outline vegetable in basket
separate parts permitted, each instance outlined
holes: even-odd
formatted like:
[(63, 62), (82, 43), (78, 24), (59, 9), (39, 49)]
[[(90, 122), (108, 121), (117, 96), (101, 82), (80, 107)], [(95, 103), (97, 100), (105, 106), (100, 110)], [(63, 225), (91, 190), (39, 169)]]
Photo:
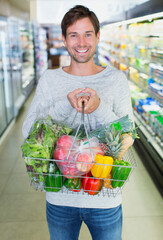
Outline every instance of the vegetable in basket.
[(100, 146), (99, 144), (99, 140), (95, 137), (93, 137), (88, 140), (89, 139), (83, 139), (80, 143), (78, 150), (75, 157), (76, 163), (76, 165), (79, 171), (80, 171), (84, 174), (89, 172), (91, 169), (92, 168), (95, 155), (99, 154), (103, 155), (105, 154), (103, 150)]
[(53, 157), (56, 161), (57, 164), (61, 171), (64, 175), (69, 178), (72, 176), (80, 176), (85, 174), (89, 172), (93, 166), (94, 156), (99, 153), (99, 154), (104, 155), (104, 151), (103, 150), (99, 145), (99, 140), (95, 137), (92, 138), (88, 140), (89, 139), (84, 139), (82, 140), (76, 137), (72, 136), (68, 136), (64, 135), (66, 136), (61, 136), (57, 141), (55, 150), (54, 151)]
[(95, 195), (99, 193), (101, 190), (103, 186), (103, 180), (96, 178), (92, 177), (91, 172), (88, 173), (82, 177), (82, 186), (84, 190), (84, 192), (85, 192), (91, 195)]
[(46, 174), (45, 179), (45, 188), (43, 188), (47, 191), (53, 192), (57, 192), (60, 191), (63, 185), (63, 176), (62, 176), (60, 171), (56, 165), (56, 164), (51, 162), (49, 165), (48, 174)]
[(113, 158), (108, 156), (105, 156), (98, 154), (95, 157), (95, 162), (92, 168), (91, 167), (91, 172), (94, 177), (99, 178), (107, 178), (109, 175), (112, 169), (113, 162)]
[(91, 131), (88, 135), (89, 137), (93, 137), (94, 136), (98, 138), (101, 142), (105, 143), (105, 135), (106, 131), (108, 132), (112, 131), (111, 130), (112, 125), (115, 125), (115, 130), (118, 131), (122, 130), (125, 133), (132, 133), (133, 137), (133, 140), (136, 136), (137, 137), (135, 129), (133, 129), (133, 122), (129, 119), (128, 115), (127, 115), (123, 117), (114, 121), (104, 125), (105, 126), (100, 127), (95, 130)]
[(48, 116), (49, 117), (44, 120), (37, 120), (34, 124), (32, 130), (29, 135), (29, 136), (24, 142), (24, 143), (21, 148), (23, 152), (24, 158), (25, 156), (25, 161), (28, 171), (32, 172), (47, 173), (48, 169), (48, 161), (42, 159), (51, 159), (53, 152), (54, 146), (58, 138), (63, 134), (68, 134), (73, 130), (63, 125), (59, 124), (55, 122)]
[(90, 137), (94, 136), (98, 138), (102, 145), (104, 152), (105, 150), (106, 155), (113, 157), (113, 159), (122, 159), (122, 157), (128, 149), (133, 143), (133, 139), (138, 138), (136, 131), (137, 130), (133, 128), (133, 123), (128, 117), (128, 115), (117, 120), (95, 130), (89, 133), (89, 137)]
[(112, 189), (113, 187), (111, 185), (111, 181), (112, 177), (111, 172), (108, 177), (106, 178), (108, 179), (104, 179), (104, 187)]
[(131, 134), (129, 133), (122, 133), (122, 130), (118, 131), (118, 129), (116, 132), (114, 125), (112, 125), (110, 133), (106, 131), (105, 136), (105, 143), (106, 141), (105, 148), (106, 146), (105, 151), (106, 155), (111, 156), (115, 159), (122, 159), (123, 156), (129, 148), (133, 143), (133, 139)]
[(74, 192), (79, 192), (81, 190), (82, 186), (81, 182), (81, 178), (74, 178), (70, 179), (66, 178), (64, 182), (64, 185), (70, 190)]
[(115, 159), (114, 164), (112, 171), (112, 183), (111, 183), (113, 188), (120, 187), (122, 187), (124, 183), (127, 179), (130, 173), (131, 169), (131, 164), (129, 162), (122, 160), (116, 160)]

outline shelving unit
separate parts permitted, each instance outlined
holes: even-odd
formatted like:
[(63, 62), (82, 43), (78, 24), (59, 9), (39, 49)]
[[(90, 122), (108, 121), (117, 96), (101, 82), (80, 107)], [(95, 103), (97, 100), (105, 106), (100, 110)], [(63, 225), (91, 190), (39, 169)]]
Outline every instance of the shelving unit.
[(14, 117), (14, 112), (13, 93), (12, 89), (13, 87), (12, 79), (11, 77), (10, 48), (8, 33), (8, 29), (7, 18), (3, 17), (0, 17), (0, 137), (9, 124), (10, 124)]
[(38, 81), (41, 76), (48, 67), (48, 57), (47, 48), (48, 50), (47, 41), (47, 30), (44, 28), (40, 26), (36, 23), (34, 25), (34, 38), (35, 56), (35, 63), (36, 77), (36, 81)]
[(163, 180), (162, 176), (163, 170), (163, 110), (163, 36), (163, 13), (151, 15), (149, 19), (148, 16), (117, 23), (105, 25), (101, 30), (101, 41), (99, 44), (99, 63), (104, 66), (110, 64), (123, 71), (126, 75), (130, 83), (132, 102), (136, 125), (139, 126), (138, 132), (141, 138), (140, 141), (144, 144), (140, 144), (144, 151), (148, 152), (148, 164), (155, 169), (155, 176), (159, 184), (163, 187)]
[[(18, 115), (19, 111), (23, 105), (27, 98), (34, 88), (36, 83), (36, 76), (40, 77), (47, 68), (48, 66), (47, 41), (46, 30), (37, 25), (36, 35), (34, 35), (34, 24), (31, 22), (23, 21), (16, 17), (4, 17), (0, 16), (0, 138)], [(37, 38), (36, 45), (34, 45), (34, 36)]]
[(32, 23), (28, 22), (20, 21), (19, 25), (20, 27), (20, 31), (21, 45), (22, 63), (22, 85), (23, 93), (27, 96), (29, 95), (34, 87), (35, 81), (35, 70), (34, 51), (34, 39), (33, 28)]
[(20, 109), (23, 105), (25, 101), (26, 98), (22, 91), (22, 76), (21, 78), (22, 72), (22, 66), (21, 47), (20, 37), (19, 26), (19, 21), (17, 18), (13, 17), (9, 17), (7, 21), (8, 23), (9, 40), (10, 44), (10, 53), (11, 71), (12, 83), (13, 87), (12, 89), (13, 93), (14, 109), (14, 117), (16, 117), (17, 116)]
[(70, 59), (67, 60), (68, 56), (68, 53), (66, 49), (63, 44), (62, 38), (61, 27), (58, 25), (54, 25), (52, 26), (48, 26), (48, 42), (49, 58), (48, 56), (49, 62), (49, 68), (56, 68), (60, 66), (62, 61), (61, 57), (65, 56), (66, 62)]

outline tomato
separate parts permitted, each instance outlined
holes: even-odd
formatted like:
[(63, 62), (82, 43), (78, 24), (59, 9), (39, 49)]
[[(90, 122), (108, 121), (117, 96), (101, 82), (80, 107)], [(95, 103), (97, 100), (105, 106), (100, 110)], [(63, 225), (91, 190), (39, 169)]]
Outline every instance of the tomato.
[(78, 170), (82, 172), (89, 172), (92, 166), (93, 160), (92, 155), (86, 152), (82, 153), (79, 153), (76, 157), (76, 165)]
[(60, 137), (59, 138), (57, 141), (57, 147), (66, 149), (70, 149), (71, 145), (72, 145), (73, 139), (71, 136), (68, 135), (64, 135)]

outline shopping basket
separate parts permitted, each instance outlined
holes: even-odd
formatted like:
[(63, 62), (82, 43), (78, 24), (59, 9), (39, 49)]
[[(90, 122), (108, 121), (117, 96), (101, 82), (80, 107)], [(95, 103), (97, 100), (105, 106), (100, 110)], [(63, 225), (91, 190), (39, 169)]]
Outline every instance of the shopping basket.
[[(112, 164), (108, 163), (103, 163), (95, 162), (95, 157), (91, 143), (91, 139), (89, 138), (87, 130), (84, 119), (84, 102), (82, 108), (81, 121), (77, 129), (73, 138), (71, 146), (69, 149), (68, 153), (64, 159), (46, 159), (38, 158), (24, 157), (26, 165), (27, 172), (31, 181), (31, 185), (34, 189), (44, 191), (59, 193), (76, 194), (83, 194), (91, 196), (97, 195), (110, 196), (115, 196), (120, 193), (128, 180), (133, 171), (137, 166), (133, 151), (131, 146), (124, 155), (120, 162), (114, 161)], [(82, 144), (87, 144), (87, 154), (89, 152), (89, 156), (91, 156), (92, 160), (91, 162), (82, 161), (78, 160), (78, 163), (71, 155), (74, 150), (74, 146), (78, 137), (78, 133), (81, 128), (84, 129), (86, 138)], [(92, 170), (94, 167), (94, 175)], [(32, 168), (30, 163), (32, 162)]]

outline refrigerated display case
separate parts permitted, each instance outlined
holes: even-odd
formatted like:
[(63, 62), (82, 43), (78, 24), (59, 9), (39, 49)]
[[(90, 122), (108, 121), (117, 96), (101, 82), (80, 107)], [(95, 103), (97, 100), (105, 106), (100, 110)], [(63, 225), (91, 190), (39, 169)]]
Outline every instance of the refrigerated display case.
[(34, 26), (34, 38), (35, 56), (35, 63), (36, 77), (36, 81), (38, 81), (38, 80), (44, 72), (48, 67), (48, 55), (47, 48), (48, 50), (47, 43), (47, 30), (39, 25), (40, 24), (35, 23)]
[(33, 26), (31, 22), (25, 22), (20, 20), (19, 23), (19, 27), (21, 42), (21, 52), (22, 70), (22, 91), (27, 98), (29, 94), (30, 94), (35, 85), (35, 70), (34, 51), (34, 39)]
[(136, 143), (143, 152), (144, 156), (146, 156), (146, 163), (152, 171), (155, 179), (162, 188), (163, 186), (163, 113), (163, 13), (160, 13), (136, 19), (132, 19), (117, 23), (105, 25), (101, 30), (101, 41), (99, 44), (99, 63), (104, 66), (111, 64), (112, 65), (125, 73), (129, 81), (136, 125), (139, 126), (138, 131), (140, 138)]
[[(2, 134), (5, 129), (7, 125), (7, 119), (5, 106), (5, 102), (4, 87), (3, 71), (2, 60), (2, 53), (1, 38), (0, 41), (0, 135)], [(1, 31), (1, 24), (0, 26), (0, 33)]]
[(13, 94), (12, 90), (13, 88), (11, 73), (10, 56), (10, 50), (8, 34), (8, 28), (7, 19), (2, 17), (0, 17), (0, 71), (1, 69), (0, 78), (0, 89), (1, 87), (0, 94), (1, 92), (0, 100), (1, 104), (0, 115), (1, 121), (0, 130), (0, 134), (4, 131), (7, 126), (12, 120), (14, 117), (14, 113)]
[(20, 109), (24, 103), (26, 98), (22, 91), (22, 64), (21, 51), (21, 47), (19, 27), (19, 21), (18, 19), (13, 17), (9, 17), (8, 20), (9, 35), (10, 49), (11, 70), (12, 82), (13, 86), (13, 90), (14, 110), (14, 114), (15, 118), (17, 116)]

